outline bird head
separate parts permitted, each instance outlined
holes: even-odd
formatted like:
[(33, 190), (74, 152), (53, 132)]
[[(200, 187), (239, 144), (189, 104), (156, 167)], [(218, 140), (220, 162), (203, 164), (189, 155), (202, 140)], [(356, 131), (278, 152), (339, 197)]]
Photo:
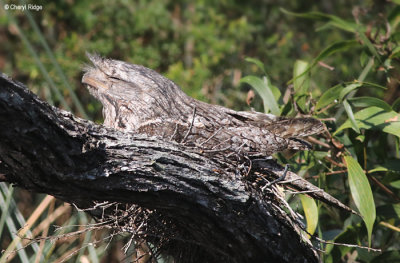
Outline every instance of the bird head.
[(104, 125), (126, 130), (127, 124), (129, 129), (135, 129), (135, 124), (139, 124), (149, 119), (159, 116), (167, 116), (173, 113), (174, 107), (171, 106), (171, 101), (176, 101), (187, 96), (175, 83), (152, 70), (143, 66), (131, 64), (122, 61), (104, 58), (97, 55), (87, 54), (93, 65), (86, 67), (84, 75), (82, 79), (82, 83), (87, 85), (89, 92), (102, 103), (103, 109)]

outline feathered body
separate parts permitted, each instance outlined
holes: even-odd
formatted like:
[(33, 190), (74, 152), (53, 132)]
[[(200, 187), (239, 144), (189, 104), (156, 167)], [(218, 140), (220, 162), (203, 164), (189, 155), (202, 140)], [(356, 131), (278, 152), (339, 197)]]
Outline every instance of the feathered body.
[(122, 61), (107, 59), (94, 55), (88, 55), (94, 66), (89, 67), (83, 77), (82, 82), (87, 85), (91, 94), (101, 101), (103, 105), (104, 125), (123, 131), (129, 131), (186, 143), (212, 151), (227, 150), (249, 154), (261, 154), (267, 156), (288, 149), (300, 150), (308, 148), (308, 144), (301, 139), (305, 137), (322, 132), (324, 127), (321, 122), (312, 118), (287, 118), (256, 112), (235, 111), (221, 106), (208, 104), (194, 99), (186, 95), (175, 83), (152, 70), (139, 65), (130, 64)]

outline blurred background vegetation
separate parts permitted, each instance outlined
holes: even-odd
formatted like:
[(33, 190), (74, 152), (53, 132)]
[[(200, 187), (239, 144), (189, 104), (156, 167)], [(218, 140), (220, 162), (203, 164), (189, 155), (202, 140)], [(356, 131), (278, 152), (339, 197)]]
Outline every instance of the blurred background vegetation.
[[(383, 253), (368, 252), (364, 249), (322, 245), (324, 262), (400, 262), (399, 194), (400, 190), (399, 133), (400, 88), (399, 43), (400, 1), (344, 1), (255, 0), (187, 1), (182, 0), (94, 1), (83, 0), (49, 1), (2, 1), (0, 9), (0, 71), (27, 85), (30, 89), (53, 105), (73, 112), (78, 116), (101, 122), (101, 105), (93, 99), (81, 84), (82, 69), (88, 61), (84, 52), (96, 52), (104, 56), (146, 66), (156, 70), (174, 81), (189, 95), (198, 99), (240, 110), (270, 111), (276, 114), (293, 116), (310, 115), (326, 120), (329, 133), (316, 148), (315, 153), (299, 153), (290, 158), (282, 155), (276, 156), (283, 162), (290, 163), (299, 174), (308, 178), (345, 203), (358, 208), (365, 220), (316, 204), (308, 204), (306, 199), (300, 197), (303, 208), (299, 208), (299, 199), (291, 198), (292, 205), (305, 213), (308, 227), (319, 220), (316, 230), (307, 229), (325, 240), (369, 246), (382, 249)], [(123, 241), (113, 242), (104, 253), (105, 244), (87, 245), (108, 236), (110, 233), (95, 233), (70, 239), (30, 246), (14, 257), (14, 262), (59, 262), (67, 257), (70, 262), (119, 262), (125, 258), (121, 251)], [(9, 225), (20, 211), (22, 218), (28, 218), (43, 202), (41, 197), (2, 184), (1, 248), (9, 248), (15, 232)], [(89, 219), (52, 200), (34, 222), (32, 228), (43, 222), (61, 208), (67, 209), (35, 234), (52, 234), (56, 225), (79, 225), (87, 223)], [(30, 10), (16, 10), (14, 6), (33, 5)], [(315, 206), (318, 212), (312, 221), (312, 212)], [(366, 191), (361, 192), (354, 189), (354, 185)], [(21, 218), (15, 229), (24, 224)], [(253, 99), (252, 89), (257, 92)]]

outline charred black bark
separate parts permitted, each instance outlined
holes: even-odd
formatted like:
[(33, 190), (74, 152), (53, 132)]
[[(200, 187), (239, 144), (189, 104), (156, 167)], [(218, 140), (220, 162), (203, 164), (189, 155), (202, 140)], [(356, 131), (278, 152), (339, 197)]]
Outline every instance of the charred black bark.
[[(224, 159), (224, 155), (206, 153), (175, 142), (170, 142), (131, 133), (125, 133), (75, 117), (71, 113), (57, 109), (40, 100), (21, 84), (13, 81), (2, 73), (0, 80), (0, 173), (3, 180), (32, 191), (50, 194), (67, 202), (86, 208), (103, 201), (138, 205), (150, 211), (147, 215), (157, 218), (157, 222), (165, 225), (149, 225), (147, 232), (140, 237), (152, 241), (156, 240), (164, 242), (160, 247), (183, 262), (317, 262), (318, 258), (312, 246), (301, 238), (295, 223), (283, 210), (281, 201), (270, 191), (263, 193), (255, 188), (238, 172), (237, 165), (234, 161)], [(255, 172), (266, 173), (256, 167), (251, 172), (250, 177)], [(168, 236), (168, 231), (175, 234)]]

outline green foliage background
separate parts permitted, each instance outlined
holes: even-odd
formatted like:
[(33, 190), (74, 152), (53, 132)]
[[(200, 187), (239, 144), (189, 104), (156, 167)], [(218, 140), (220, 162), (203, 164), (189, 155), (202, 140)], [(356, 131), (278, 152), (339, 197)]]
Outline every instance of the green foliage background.
[[(353, 257), (362, 262), (383, 262), (388, 259), (399, 263), (400, 182), (399, 147), (400, 128), (399, 47), (400, 4), (398, 0), (388, 1), (270, 1), (266, 0), (246, 1), (233, 0), (211, 1), (158, 0), (120, 1), (20, 1), (0, 1), (0, 70), (25, 84), (40, 96), (56, 106), (71, 110), (77, 115), (101, 122), (101, 108), (80, 83), (83, 65), (87, 62), (84, 51), (95, 52), (105, 56), (147, 66), (174, 80), (186, 93), (195, 98), (240, 110), (248, 110), (252, 107), (259, 111), (268, 111), (268, 106), (275, 102), (277, 114), (292, 116), (311, 115), (325, 120), (329, 131), (321, 140), (325, 145), (317, 145), (315, 152), (303, 152), (290, 157), (282, 155), (276, 156), (284, 163), (291, 163), (295, 171), (306, 177), (315, 179), (315, 183), (345, 203), (357, 208), (363, 214), (364, 220), (317, 204), (319, 222), (316, 232), (322, 239), (381, 248), (382, 254), (341, 246), (321, 245), (327, 252), (321, 255), (325, 262), (350, 261)], [(43, 7), (38, 11), (4, 10), (4, 4), (13, 5), (34, 4)], [(258, 92), (250, 106), (246, 104), (247, 92), (253, 88)], [(48, 257), (57, 258), (65, 252), (60, 248)], [(293, 207), (299, 207), (299, 199), (292, 198)], [(304, 205), (307, 220), (312, 218)], [(268, 90), (274, 97), (264, 95)]]

